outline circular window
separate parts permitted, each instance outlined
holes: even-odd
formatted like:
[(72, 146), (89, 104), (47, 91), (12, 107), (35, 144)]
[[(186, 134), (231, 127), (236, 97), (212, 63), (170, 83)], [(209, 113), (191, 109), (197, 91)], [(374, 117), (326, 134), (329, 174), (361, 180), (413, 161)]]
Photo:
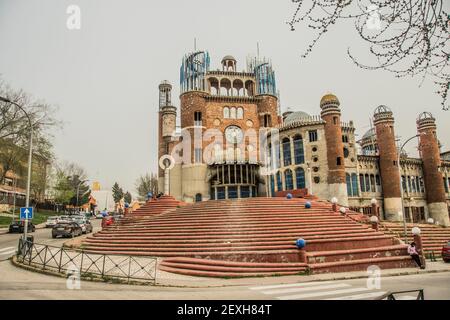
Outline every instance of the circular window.
[(228, 127), (227, 127), (225, 131), (225, 136), (226, 140), (230, 143), (236, 144), (241, 142), (243, 138), (243, 133), (241, 129), (237, 126), (232, 125)]
[(317, 176), (313, 178), (315, 183), (318, 184), (320, 181), (320, 177), (317, 177)]
[(316, 158), (315, 156), (313, 159), (314, 162), (317, 162), (318, 160), (317, 156)]
[(320, 171), (319, 170), (319, 167), (313, 167), (313, 171), (316, 172)]
[(313, 147), (312, 150), (313, 152), (317, 152), (317, 147)]
[(348, 158), (349, 154), (349, 150), (347, 148), (343, 148), (344, 157), (347, 158)]

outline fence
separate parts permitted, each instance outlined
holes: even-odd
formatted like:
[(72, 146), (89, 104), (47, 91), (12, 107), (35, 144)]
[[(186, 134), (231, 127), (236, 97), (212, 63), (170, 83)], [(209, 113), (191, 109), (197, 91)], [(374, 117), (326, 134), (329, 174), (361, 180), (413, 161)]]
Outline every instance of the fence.
[(129, 283), (132, 282), (140, 282), (150, 284), (155, 284), (156, 280), (156, 276), (157, 258), (151, 257), (144, 257), (115, 255), (93, 254), (80, 251), (71, 250), (61, 247), (39, 244), (20, 238), (18, 247), (17, 260), (21, 264), (35, 267), (44, 270), (67, 274), (75, 272), (79, 272), (81, 278), (101, 278), (105, 280), (117, 280)]
[[(424, 295), (424, 289), (418, 289), (414, 290), (410, 290), (394, 292), (389, 292), (380, 297), (379, 296), (379, 300), (425, 300)], [(415, 293), (418, 295), (416, 296), (406, 296), (403, 294), (407, 294), (408, 293)]]

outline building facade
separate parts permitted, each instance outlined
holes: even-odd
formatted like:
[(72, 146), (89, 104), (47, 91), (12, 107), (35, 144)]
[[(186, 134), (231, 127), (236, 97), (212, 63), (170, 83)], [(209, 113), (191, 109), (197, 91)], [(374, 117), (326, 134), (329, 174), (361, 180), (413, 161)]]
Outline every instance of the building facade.
[(237, 71), (237, 61), (231, 56), (224, 57), (221, 62), (221, 70), (211, 70), (209, 53), (205, 51), (199, 51), (183, 57), (180, 73), (180, 108), (173, 106), (171, 96), (172, 86), (165, 80), (159, 87), (159, 188), (163, 191), (166, 180), (167, 192), (179, 200), (191, 202), (213, 199), (228, 199), (261, 196), (273, 196), (301, 190), (323, 199), (337, 198), (339, 204), (364, 213), (370, 213), (372, 199), (377, 199), (383, 219), (398, 221), (403, 219), (403, 210), (408, 221), (424, 221), (431, 217), (441, 224), (449, 225), (450, 183), (450, 161), (440, 156), (435, 121), (430, 113), (422, 113), (417, 120), (417, 127), (420, 158), (409, 157), (403, 152), (399, 155), (396, 139), (394, 113), (383, 105), (375, 109), (373, 127), (360, 140), (356, 140), (354, 123), (341, 121), (341, 106), (338, 98), (332, 94), (326, 94), (320, 101), (317, 115), (310, 115), (301, 111), (280, 113), (274, 70), (270, 61), (258, 58), (248, 59), (246, 71)]

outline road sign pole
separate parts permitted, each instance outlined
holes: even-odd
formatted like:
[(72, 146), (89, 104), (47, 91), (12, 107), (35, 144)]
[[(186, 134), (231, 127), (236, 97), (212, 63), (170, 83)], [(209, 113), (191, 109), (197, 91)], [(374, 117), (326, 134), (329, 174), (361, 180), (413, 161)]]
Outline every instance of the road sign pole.
[[(28, 167), (27, 187), (26, 196), (26, 205), (27, 209), (29, 207), (30, 197), (31, 176), (32, 158), (32, 150), (33, 138), (32, 140), (33, 133), (33, 129), (31, 125), (30, 128), (29, 146)], [(28, 230), (28, 214), (26, 214), (24, 229), (24, 239), (26, 242)]]

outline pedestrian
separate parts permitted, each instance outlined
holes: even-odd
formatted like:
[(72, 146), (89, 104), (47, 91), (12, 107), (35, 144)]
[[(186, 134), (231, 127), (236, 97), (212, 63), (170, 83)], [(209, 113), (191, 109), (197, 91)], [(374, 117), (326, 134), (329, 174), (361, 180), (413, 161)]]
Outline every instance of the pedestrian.
[(422, 265), (420, 257), (416, 249), (416, 245), (415, 242), (412, 242), (408, 247), (407, 249), (408, 253), (418, 266), (419, 267), (422, 269)]

